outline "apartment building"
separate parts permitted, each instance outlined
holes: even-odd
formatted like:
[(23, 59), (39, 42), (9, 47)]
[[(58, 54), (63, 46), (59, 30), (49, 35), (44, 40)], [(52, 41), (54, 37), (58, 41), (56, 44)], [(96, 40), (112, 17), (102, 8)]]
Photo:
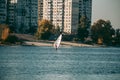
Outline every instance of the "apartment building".
[(79, 19), (79, 0), (65, 0), (64, 7), (65, 5), (64, 10), (64, 14), (65, 12), (64, 17), (64, 32), (72, 34), (76, 34), (77, 32), (78, 23)]
[(17, 13), (16, 20), (17, 18), (16, 23), (17, 23), (16, 26), (22, 29), (23, 27), (23, 32), (24, 32), (30, 28), (31, 27), (37, 27), (38, 13), (37, 14), (38, 10), (38, 0), (17, 0)]
[(78, 17), (82, 16), (86, 16), (88, 18), (89, 24), (91, 24), (91, 20), (92, 10), (92, 0), (80, 0), (79, 3), (79, 12), (80, 16)]
[(43, 0), (38, 0), (38, 20), (42, 20), (43, 18)]
[(43, 19), (46, 19), (52, 21), (52, 22), (55, 26), (59, 26), (62, 30), (63, 29), (64, 23), (64, 0), (43, 0)]
[[(43, 9), (43, 12), (39, 15), (43, 15), (39, 18), (44, 19), (46, 19), (52, 21), (52, 22), (55, 26), (59, 26), (61, 29), (63, 31), (70, 34), (75, 34), (77, 33), (77, 29), (80, 19), (81, 16), (86, 16), (88, 18), (89, 22), (90, 25), (91, 23), (91, 18), (92, 4), (92, 0), (42, 0), (42, 4), (38, 4), (41, 5), (38, 9), (41, 9), (39, 8)], [(90, 27), (89, 25), (88, 28)]]
[(17, 0), (7, 0), (7, 6), (6, 4), (7, 8), (7, 22), (6, 23), (11, 27), (16, 27), (16, 17), (17, 13), (16, 15), (17, 11), (16, 13)]
[(6, 4), (7, 6), (7, 1), (5, 0), (0, 0), (0, 24), (5, 24), (6, 23), (7, 15), (7, 7)]
[(18, 33), (20, 29), (24, 31), (23, 32), (29, 31), (27, 30), (31, 27), (33, 27), (37, 28), (38, 14), (38, 0), (2, 0), (2, 3), (0, 3), (1, 4), (0, 7), (0, 23), (5, 23), (9, 25), (10, 27), (14, 27), (15, 28)]

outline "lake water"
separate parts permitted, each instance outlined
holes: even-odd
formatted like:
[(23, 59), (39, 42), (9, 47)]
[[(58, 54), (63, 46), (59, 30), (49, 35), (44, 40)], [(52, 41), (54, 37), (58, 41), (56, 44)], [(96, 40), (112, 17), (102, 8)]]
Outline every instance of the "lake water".
[(60, 48), (56, 51), (53, 47), (45, 47), (25, 46), (0, 46), (0, 80), (120, 80), (120, 48), (109, 47), (109, 48), (94, 48), (76, 47), (64, 47)]

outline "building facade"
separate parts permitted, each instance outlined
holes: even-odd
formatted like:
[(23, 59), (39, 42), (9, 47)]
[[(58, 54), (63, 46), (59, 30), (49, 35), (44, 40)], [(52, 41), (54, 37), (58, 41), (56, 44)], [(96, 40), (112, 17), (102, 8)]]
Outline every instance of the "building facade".
[[(43, 15), (39, 18), (42, 19), (46, 19), (52, 21), (52, 22), (55, 26), (59, 26), (62, 30), (63, 31), (70, 34), (76, 34), (77, 32), (77, 28), (79, 24), (80, 18), (82, 16), (86, 16), (88, 18), (89, 22), (89, 24), (91, 24), (91, 20), (92, 4), (92, 0), (42, 0), (42, 4), (38, 4), (39, 8), (37, 9), (41, 10), (39, 9), (43, 9), (43, 10), (40, 15)], [(40, 5), (42, 6), (39, 6)], [(90, 25), (89, 26), (90, 28)]]
[(79, 3), (79, 12), (80, 16), (78, 17), (85, 16), (86, 16), (89, 22), (89, 24), (91, 24), (91, 20), (92, 12), (92, 0), (80, 0)]
[(7, 3), (7, 0), (0, 0), (0, 24), (5, 24), (7, 19), (7, 5), (6, 7)]
[(43, 19), (46, 19), (52, 21), (53, 24), (57, 27), (58, 26), (62, 29), (63, 29), (64, 23), (64, 0), (43, 0)]
[(43, 18), (43, 0), (38, 0), (38, 20), (42, 20)]
[(4, 24), (2, 23), (7, 24), (11, 27), (15, 28), (17, 32), (21, 32), (22, 31), (23, 33), (27, 31), (31, 28), (37, 28), (38, 14), (38, 0), (33, 0), (35, 1), (31, 0), (2, 0), (2, 2), (0, 2), (0, 23), (2, 24)]
[(16, 27), (16, 19), (17, 11), (16, 13), (17, 0), (7, 0), (7, 22), (6, 23), (11, 27)]
[(67, 33), (72, 34), (76, 34), (78, 25), (79, 25), (80, 19), (81, 16), (85, 16), (87, 17), (89, 21), (89, 25), (88, 27), (89, 29), (91, 24), (92, 0), (2, 0), (2, 2), (0, 4), (0, 23), (6, 23), (10, 25), (10, 26), (14, 26), (18, 32), (21, 31), (25, 32), (31, 28), (31, 27), (33, 28), (38, 26), (37, 21), (38, 23), (38, 20), (46, 19), (52, 21), (52, 22), (56, 27), (59, 26), (61, 30)]
[(16, 23), (17, 27), (21, 28), (19, 29), (24, 31), (22, 32), (27, 32), (25, 31), (30, 29), (29, 28), (33, 27), (37, 27), (38, 13), (37, 14), (38, 8), (38, 0), (33, 0), (35, 1), (31, 0), (17, 0), (17, 14), (16, 18), (18, 19), (16, 21), (17, 25)]

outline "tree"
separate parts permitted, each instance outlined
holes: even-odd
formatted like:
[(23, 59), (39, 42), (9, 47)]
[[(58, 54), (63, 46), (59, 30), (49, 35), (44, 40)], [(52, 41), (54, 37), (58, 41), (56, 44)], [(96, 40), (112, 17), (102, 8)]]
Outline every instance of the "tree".
[(78, 37), (83, 43), (86, 37), (87, 38), (89, 33), (88, 28), (89, 23), (87, 17), (86, 16), (82, 16), (80, 19), (80, 25), (79, 23), (78, 28), (77, 35)]
[(60, 31), (60, 26), (56, 26), (56, 28), (54, 27), (55, 28), (53, 32), (53, 35), (54, 33), (57, 37), (61, 32)]
[(112, 43), (112, 35), (116, 34), (115, 33), (115, 30), (112, 28), (111, 23), (109, 20), (106, 21), (101, 19), (99, 20), (92, 25), (91, 28), (92, 38), (95, 43), (97, 43), (101, 42), (106, 44), (109, 45)]
[(20, 26), (19, 31), (20, 33), (24, 33), (24, 27), (22, 26)]
[(0, 24), (0, 40), (3, 40), (7, 39), (8, 35), (9, 37), (9, 32), (10, 30), (8, 25), (4, 24)]
[(32, 26), (28, 28), (30, 29), (27, 30), (27, 33), (29, 33), (33, 35), (34, 33), (35, 35), (36, 30), (36, 26)]
[(54, 27), (52, 23), (53, 22), (51, 22), (48, 20), (41, 20), (40, 22), (39, 20), (38, 27), (36, 34), (36, 36), (39, 40), (40, 39), (48, 40), (51, 35), (52, 35), (54, 31)]
[(115, 35), (116, 33), (115, 37), (115, 41), (116, 45), (120, 45), (120, 29), (116, 29), (116, 31)]
[(16, 32), (16, 28), (17, 27), (13, 26), (8, 27), (10, 28), (10, 33), (15, 33)]
[(8, 39), (5, 39), (4, 43), (8, 43), (9, 45), (9, 43), (14, 44), (18, 42), (22, 43), (22, 40), (17, 37), (14, 35), (10, 35), (6, 38)]

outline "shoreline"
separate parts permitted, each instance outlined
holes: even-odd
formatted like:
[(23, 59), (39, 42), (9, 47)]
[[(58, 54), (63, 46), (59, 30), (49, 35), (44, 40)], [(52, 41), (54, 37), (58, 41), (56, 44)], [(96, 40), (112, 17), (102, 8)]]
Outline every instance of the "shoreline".
[[(46, 41), (40, 40), (42, 41), (24, 41), (23, 43), (13, 44), (1, 44), (0, 42), (0, 46), (36, 46), (40, 47), (38, 46), (43, 47), (53, 47), (54, 41)], [(99, 45), (95, 44), (93, 45), (81, 43), (74, 42), (62, 41), (60, 44), (60, 46), (64, 46), (73, 47), (89, 47), (87, 48), (91, 47), (95, 48), (100, 47), (120, 47), (120, 46), (113, 46)]]
[[(21, 43), (17, 44), (0, 44), (0, 46), (19, 46), (17, 45), (22, 46), (41, 46), (46, 47), (44, 46), (49, 47), (53, 47), (54, 41), (44, 41), (40, 40), (42, 41), (24, 41), (24, 42), (20, 44)], [(74, 42), (62, 41), (60, 44), (60, 46), (67, 46), (80, 47), (107, 47), (104, 45), (92, 45), (81, 43)]]
[[(25, 41), (23, 45), (28, 46), (47, 46), (49, 47), (53, 46), (54, 42), (55, 41), (41, 41), (37, 42), (33, 41)], [(62, 41), (60, 45), (63, 46), (68, 46), (81, 47), (101, 47), (97, 45), (93, 45), (85, 44), (81, 43), (69, 42)]]
[[(54, 43), (54, 41), (24, 41), (22, 44), (0, 44), (0, 46), (17, 46), (17, 45), (20, 45), (20, 46), (47, 46), (47, 47), (50, 47), (53, 46)], [(83, 43), (67, 42), (67, 41), (63, 41), (60, 43), (60, 46), (74, 46), (74, 47), (95, 47), (94, 45), (83, 44)], [(97, 46), (96, 47), (97, 47)], [(99, 46), (98, 47), (99, 47)]]

